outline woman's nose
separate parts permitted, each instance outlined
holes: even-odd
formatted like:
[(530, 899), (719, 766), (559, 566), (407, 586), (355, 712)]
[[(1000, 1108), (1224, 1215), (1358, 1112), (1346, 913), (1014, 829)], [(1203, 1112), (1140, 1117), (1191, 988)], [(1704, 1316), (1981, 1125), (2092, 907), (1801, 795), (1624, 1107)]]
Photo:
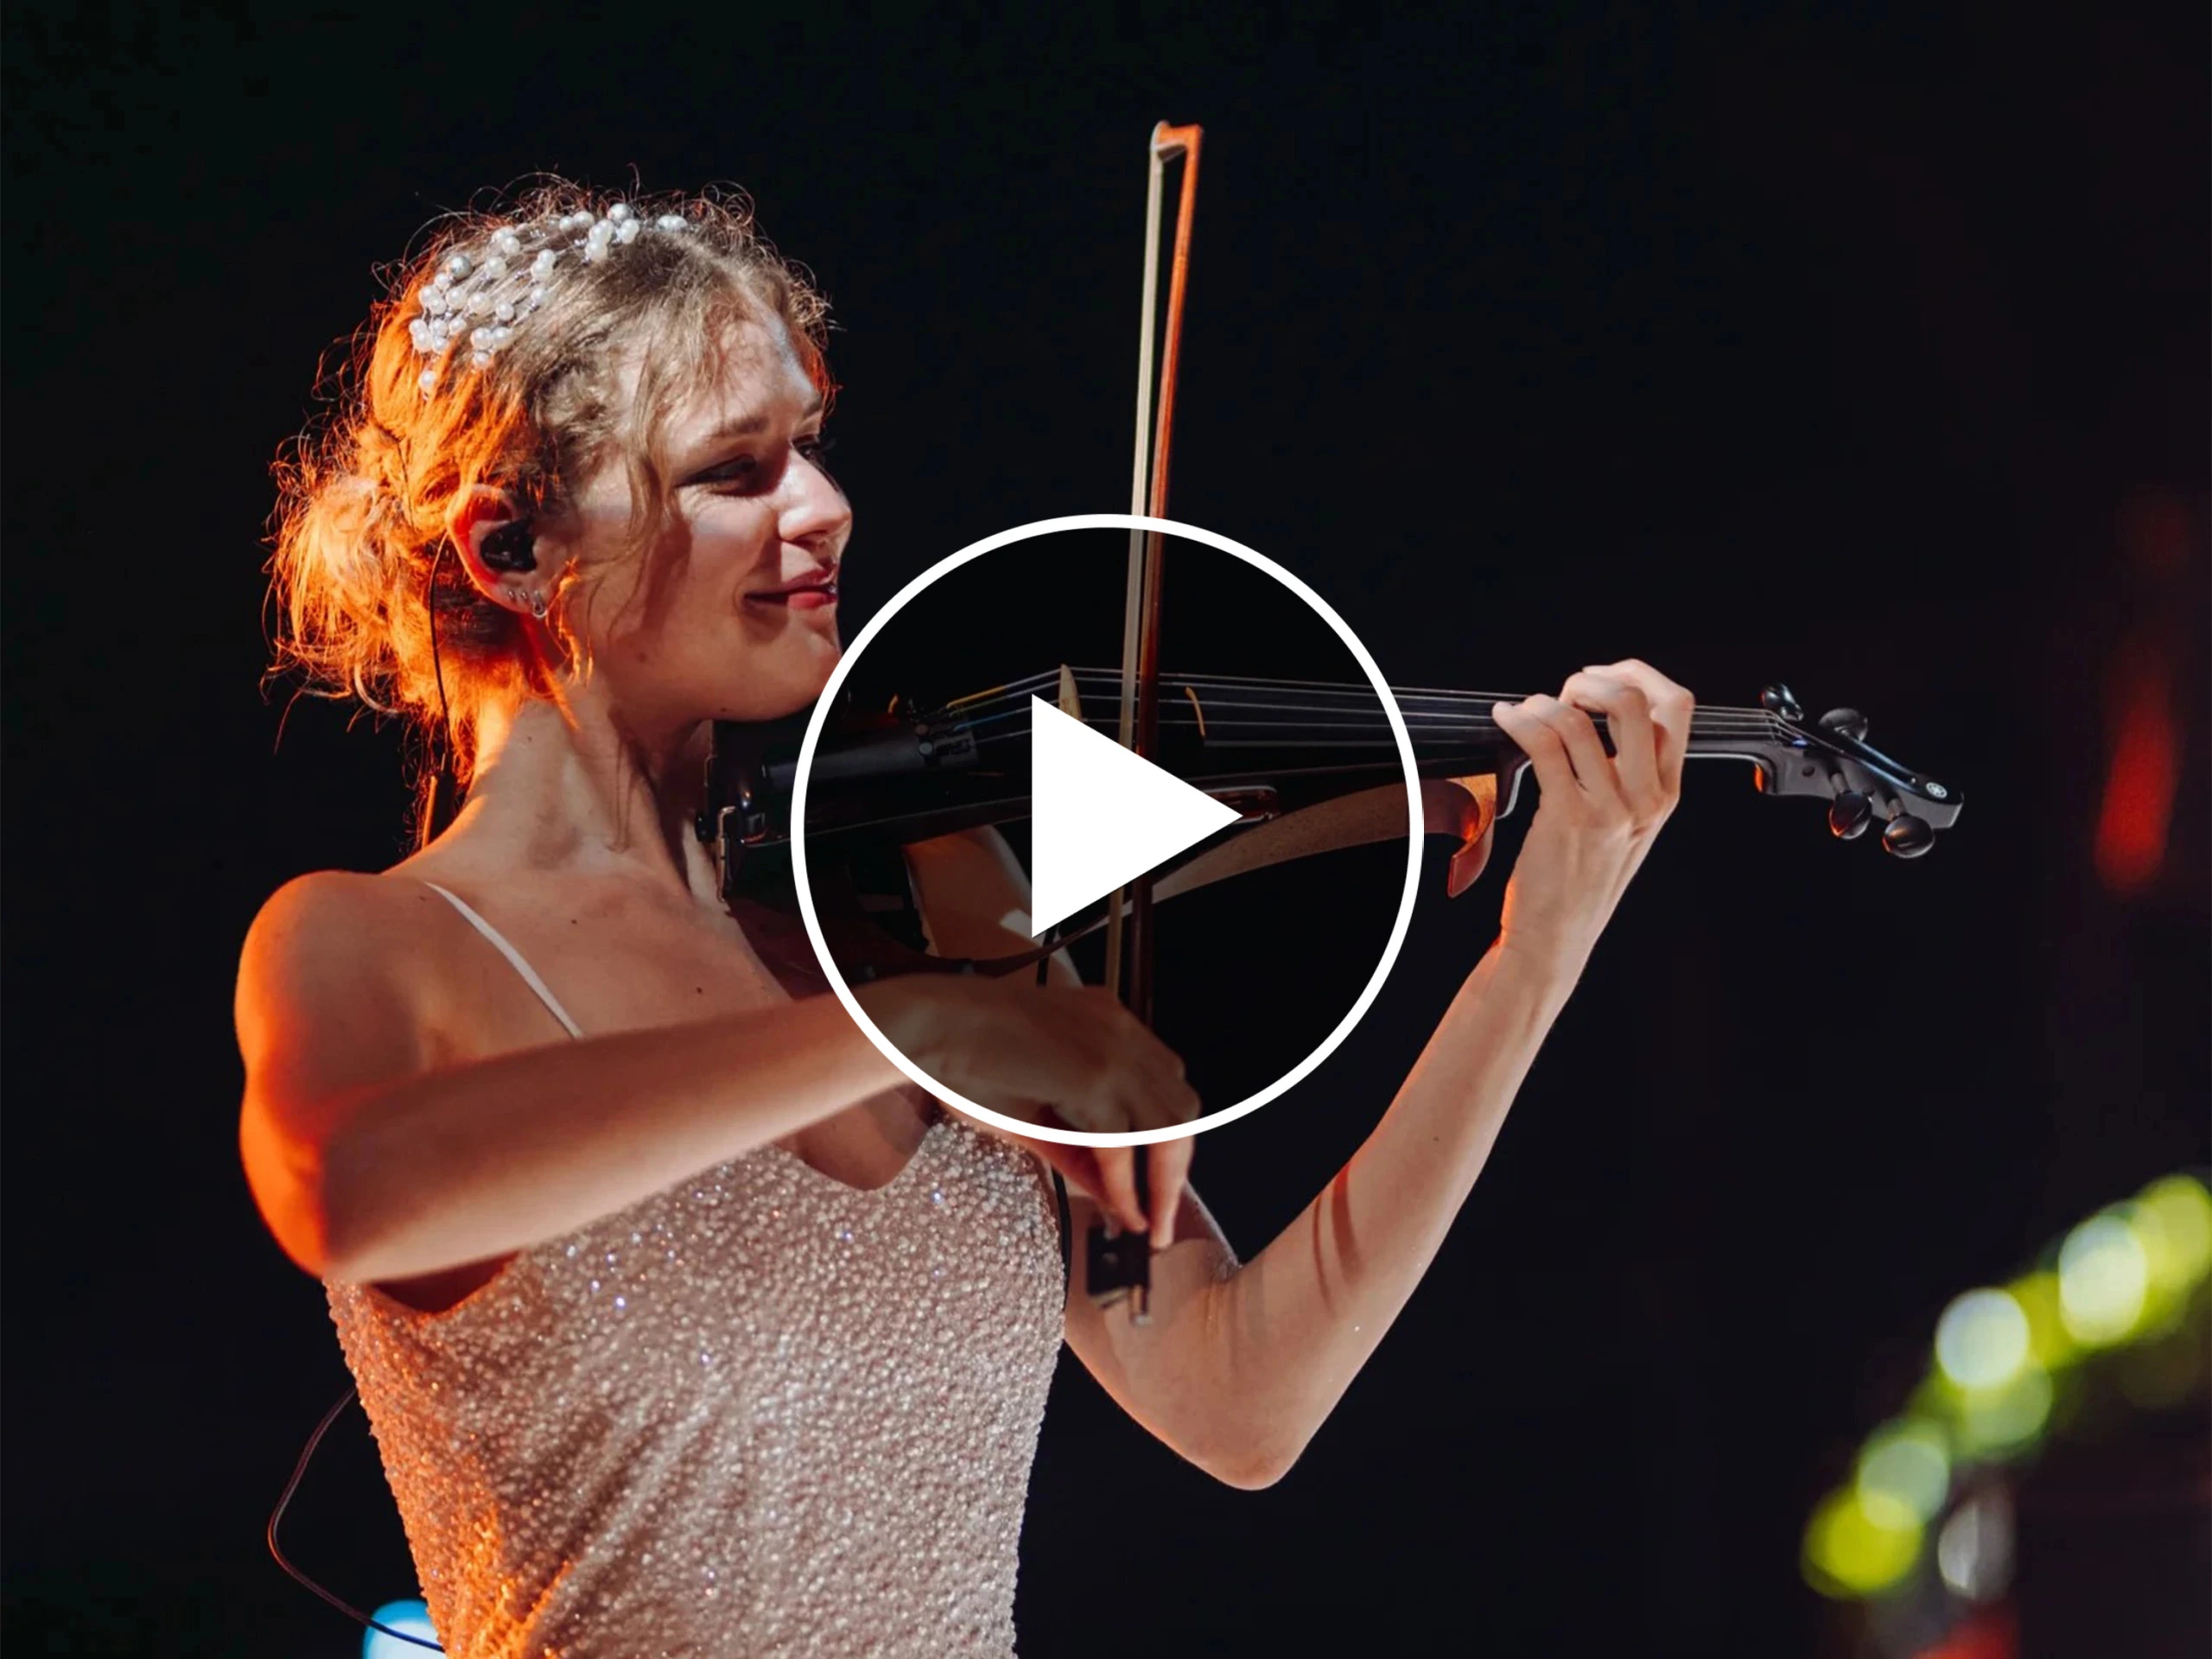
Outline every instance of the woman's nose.
[(783, 539), (800, 543), (842, 530), (851, 518), (850, 507), (841, 490), (817, 462), (803, 454), (794, 454), (786, 470), (779, 528)]

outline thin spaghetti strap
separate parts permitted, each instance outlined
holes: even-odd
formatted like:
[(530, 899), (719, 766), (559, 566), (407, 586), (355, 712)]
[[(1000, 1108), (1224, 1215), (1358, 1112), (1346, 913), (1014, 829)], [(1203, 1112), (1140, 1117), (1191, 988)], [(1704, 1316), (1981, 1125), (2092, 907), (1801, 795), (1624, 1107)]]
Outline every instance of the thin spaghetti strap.
[(547, 985), (512, 944), (480, 914), (457, 895), (435, 883), (426, 881), (423, 884), (443, 896), (474, 928), (497, 949), (572, 1038), (582, 1038), (584, 1034)]

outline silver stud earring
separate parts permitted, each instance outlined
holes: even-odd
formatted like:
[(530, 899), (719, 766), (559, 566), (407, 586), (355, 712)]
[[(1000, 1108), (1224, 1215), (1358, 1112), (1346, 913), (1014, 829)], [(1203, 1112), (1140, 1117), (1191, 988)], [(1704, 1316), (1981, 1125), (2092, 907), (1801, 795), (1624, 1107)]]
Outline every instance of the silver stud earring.
[(546, 618), (549, 609), (549, 599), (543, 591), (532, 591), (518, 595), (525, 601), (534, 619), (542, 621)]

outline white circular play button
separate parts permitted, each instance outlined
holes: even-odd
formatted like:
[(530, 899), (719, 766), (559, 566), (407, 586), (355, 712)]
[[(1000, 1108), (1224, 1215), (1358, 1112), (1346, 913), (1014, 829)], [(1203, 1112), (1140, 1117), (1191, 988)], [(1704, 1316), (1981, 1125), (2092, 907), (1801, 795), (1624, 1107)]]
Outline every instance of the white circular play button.
[[(806, 932), (824, 977), (864, 1033), (906, 1076), (956, 1109), (1018, 1135), (1076, 1144), (1121, 1147), (1170, 1140), (1243, 1116), (1281, 1095), (1313, 1072), (1341, 1044), (1371, 1006), (1399, 953), (1410, 921), (1421, 869), (1422, 806), (1414, 751), (1402, 712), (1370, 652), (1338, 613), (1300, 579), (1254, 550), (1214, 532), (1177, 522), (1117, 512), (1041, 519), (985, 538), (938, 563), (897, 593), (848, 645), (808, 721), (791, 787), (790, 831), (792, 885)], [(918, 595), (950, 574), (1011, 545), (1058, 533), (1103, 530), (1152, 532), (1212, 548), (1263, 574), (1305, 604), (1350, 654), (1371, 687), (1406, 791), (1404, 881), (1393, 920), (1373, 971), (1339, 1020), (1273, 1082), (1187, 1124), (1112, 1133), (1087, 1132), (995, 1112), (947, 1087), (889, 1041), (855, 996), (822, 925), (808, 861), (809, 796), (830, 715), (867, 648)], [(995, 698), (992, 719), (1027, 721), (1027, 781), (1019, 816), (1029, 819), (1029, 910), (1021, 930), (1034, 939), (1246, 817), (1217, 795), (1137, 755), (1043, 696)], [(983, 740), (1004, 744), (1017, 734), (1005, 731)], [(973, 744), (973, 732), (955, 732), (957, 741)]]

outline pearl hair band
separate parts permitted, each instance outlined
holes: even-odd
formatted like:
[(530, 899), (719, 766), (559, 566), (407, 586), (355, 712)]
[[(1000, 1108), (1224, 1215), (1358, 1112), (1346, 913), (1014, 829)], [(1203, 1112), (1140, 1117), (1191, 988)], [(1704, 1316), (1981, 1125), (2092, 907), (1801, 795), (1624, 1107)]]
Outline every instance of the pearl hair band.
[[(636, 239), (647, 226), (664, 232), (688, 231), (690, 223), (678, 214), (665, 214), (649, 221), (638, 216), (626, 202), (610, 204), (602, 218), (584, 210), (493, 232), (482, 257), (459, 251), (448, 256), (419, 295), (421, 313), (409, 323), (411, 340), (419, 354), (442, 359), (457, 341), (467, 340), (471, 366), (481, 371), (512, 336), (515, 325), (543, 304), (564, 255), (594, 264)], [(442, 364), (424, 368), (418, 382), (425, 397), (435, 393)]]

